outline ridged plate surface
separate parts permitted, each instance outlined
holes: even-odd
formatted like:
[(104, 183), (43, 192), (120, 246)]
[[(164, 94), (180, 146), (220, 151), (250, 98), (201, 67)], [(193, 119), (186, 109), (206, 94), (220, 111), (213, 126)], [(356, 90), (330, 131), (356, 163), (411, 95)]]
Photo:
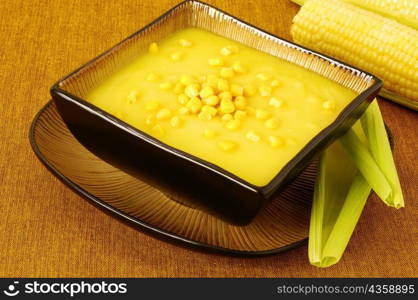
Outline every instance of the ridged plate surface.
[(105, 209), (116, 214), (137, 226), (146, 228), (179, 241), (197, 246), (236, 254), (253, 255), (260, 255), (277, 253), (302, 244), (308, 236), (309, 217), (316, 171), (315, 164), (309, 167), (277, 198), (266, 206), (248, 226), (235, 226), (227, 223), (199, 210), (185, 206), (172, 200), (156, 189), (102, 161), (87, 150), (73, 137), (59, 115), (53, 102), (49, 102), (38, 114), (33, 121), (30, 136), (32, 147), (39, 158), (50, 170), (67, 184)]

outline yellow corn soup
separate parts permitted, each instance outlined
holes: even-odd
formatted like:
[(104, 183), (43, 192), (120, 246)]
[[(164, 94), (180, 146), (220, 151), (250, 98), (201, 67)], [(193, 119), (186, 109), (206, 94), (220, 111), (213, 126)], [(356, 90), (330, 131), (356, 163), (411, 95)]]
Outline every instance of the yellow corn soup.
[(88, 94), (86, 98), (93, 104), (167, 144), (216, 165), (257, 186), (267, 185), (290, 160), (320, 131), (333, 122), (338, 114), (357, 94), (332, 81), (300, 67), (241, 44), (197, 28), (188, 28), (177, 32), (157, 43), (151, 43), (147, 52), (139, 54), (137, 59), (117, 72)]

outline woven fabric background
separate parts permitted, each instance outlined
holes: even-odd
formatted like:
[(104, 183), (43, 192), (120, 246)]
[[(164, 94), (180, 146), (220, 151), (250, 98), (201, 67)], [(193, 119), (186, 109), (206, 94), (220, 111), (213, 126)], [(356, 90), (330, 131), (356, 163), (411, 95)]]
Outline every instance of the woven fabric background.
[[(42, 166), (31, 150), (27, 135), (32, 118), (49, 98), (49, 87), (58, 79), (151, 21), (176, 4), (178, 0), (126, 0), (122, 1), (80, 0), (29, 1), (17, 0), (1, 0), (0, 5), (0, 197), (0, 276), (69, 276), (210, 277), (288, 277), (327, 276), (331, 277), (360, 276), (418, 276), (418, 233), (417, 228), (418, 164), (418, 118), (415, 112), (386, 101), (380, 101), (384, 117), (395, 138), (395, 157), (406, 200), (406, 208), (399, 210), (388, 208), (374, 196), (370, 198), (344, 256), (339, 264), (327, 269), (320, 269), (309, 265), (306, 245), (283, 254), (260, 258), (241, 258), (207, 253), (168, 243), (126, 225), (95, 208), (60, 182)], [(218, 0), (208, 2), (246, 21), (289, 40), (289, 30), (292, 18), (299, 8), (288, 0), (233, 1)]]

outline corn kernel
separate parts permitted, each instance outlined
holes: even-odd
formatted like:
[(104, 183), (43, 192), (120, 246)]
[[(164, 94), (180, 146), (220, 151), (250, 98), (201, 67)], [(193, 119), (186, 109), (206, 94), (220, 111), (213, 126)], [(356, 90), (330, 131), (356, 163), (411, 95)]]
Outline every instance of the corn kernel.
[(208, 61), (209, 65), (214, 66), (222, 66), (224, 65), (224, 61), (220, 58), (210, 58)]
[(232, 101), (233, 96), (232, 96), (231, 92), (227, 91), (221, 93), (219, 93), (218, 96), (221, 100), (225, 100)]
[(244, 88), (241, 86), (237, 84), (232, 84), (230, 88), (231, 92), (232, 95), (235, 96), (242, 96), (244, 92)]
[(227, 47), (231, 52), (235, 54), (239, 52), (239, 48), (235, 45), (228, 45)]
[(226, 56), (228, 56), (232, 54), (232, 50), (227, 47), (222, 47), (220, 51), (221, 55)]
[(133, 104), (137, 102), (137, 99), (138, 91), (133, 91), (129, 93), (127, 97), (127, 100), (129, 104)]
[(269, 101), (269, 105), (275, 107), (275, 108), (279, 108), (283, 106), (283, 100), (279, 99), (275, 97), (271, 97)]
[(248, 97), (250, 96), (254, 96), (257, 92), (257, 90), (255, 86), (251, 85), (246, 85), (248, 86), (244, 87), (244, 95)]
[(247, 132), (246, 137), (249, 141), (254, 142), (259, 142), (261, 140), (261, 136), (255, 131), (253, 130), (251, 130)]
[(225, 79), (220, 78), (219, 80), (218, 78), (217, 85), (217, 89), (220, 91), (229, 91), (229, 84), (227, 80)]
[(247, 114), (250, 116), (254, 116), (256, 114), (256, 110), (255, 108), (251, 106), (247, 106), (245, 110), (246, 110)]
[(209, 113), (212, 117), (216, 116), (217, 112), (218, 112), (217, 109), (212, 106), (206, 105), (204, 105), (201, 109), (202, 112)]
[(150, 126), (150, 127), (155, 125), (156, 123), (156, 119), (154, 114), (151, 114), (147, 116), (145, 120), (146, 125)]
[(119, 119), (124, 119), (124, 117), (125, 117), (123, 112), (119, 111), (115, 113), (115, 116)]
[(174, 61), (179, 61), (182, 57), (182, 53), (180, 52), (175, 52), (170, 55), (170, 59)]
[(162, 125), (158, 124), (156, 124), (152, 129), (155, 133), (157, 135), (163, 135), (165, 134), (165, 130)]
[(148, 49), (150, 53), (157, 53), (159, 49), (158, 44), (154, 42), (149, 45), (149, 49)]
[(270, 84), (272, 87), (276, 87), (280, 85), (280, 81), (276, 79), (272, 80)]
[(328, 101), (324, 101), (322, 104), (322, 107), (327, 110), (333, 110), (335, 107), (335, 102), (331, 100), (326, 100)]
[(234, 119), (241, 120), (245, 119), (246, 115), (247, 117), (247, 112), (242, 110), (237, 110), (234, 114)]
[(245, 97), (241, 96), (237, 96), (235, 99), (234, 104), (235, 102), (235, 107), (238, 109), (243, 110), (245, 109), (247, 105), (247, 101)]
[(235, 106), (232, 101), (228, 100), (226, 100), (222, 99), (221, 101), (220, 108), (220, 112), (224, 114), (233, 113), (235, 110)]
[(264, 124), (266, 125), (264, 126), (270, 129), (274, 129), (278, 128), (279, 124), (280, 124), (278, 120), (274, 118), (273, 118), (266, 120)]
[(208, 76), (207, 74), (206, 82), (211, 85), (211, 84), (215, 84), (216, 85), (218, 83), (219, 77), (213, 74), (209, 74)]
[(201, 100), (197, 97), (193, 97), (187, 102), (186, 106), (190, 111), (191, 112), (195, 114), (199, 112), (202, 106), (202, 104)]
[(182, 115), (186, 115), (189, 114), (190, 111), (189, 108), (185, 107), (182, 107), (178, 109), (178, 113)]
[(163, 90), (168, 90), (172, 87), (172, 83), (168, 81), (164, 82), (162, 82), (159, 86), (160, 89)]
[(239, 128), (241, 124), (240, 120), (236, 120), (234, 119), (229, 121), (228, 120), (225, 124), (225, 127), (229, 130), (235, 130), (239, 129)]
[(187, 96), (191, 97), (195, 97), (199, 95), (199, 91), (200, 85), (198, 84), (189, 84), (191, 85), (187, 85), (184, 91)]
[(256, 118), (260, 120), (264, 120), (267, 119), (270, 115), (271, 114), (267, 111), (262, 109), (256, 109), (255, 114)]
[(159, 110), (156, 114), (157, 121), (158, 120), (164, 120), (169, 118), (173, 115), (172, 114), (171, 110), (166, 108), (163, 108)]
[(284, 141), (283, 138), (276, 136), (269, 136), (268, 139), (269, 143), (271, 147), (276, 148), (280, 147), (284, 145)]
[(266, 97), (266, 96), (270, 96), (272, 91), (272, 88), (270, 86), (266, 86), (264, 85), (259, 87), (259, 91), (260, 95)]
[(233, 119), (233, 116), (230, 114), (224, 114), (223, 116), (222, 114), (221, 120), (224, 121), (229, 121)]
[(223, 67), (220, 71), (219, 73), (221, 77), (226, 78), (230, 78), (234, 76), (234, 70), (232, 68), (228, 67)]
[(206, 98), (210, 96), (214, 95), (214, 91), (213, 88), (209, 87), (206, 87), (202, 88), (199, 94), (201, 98)]
[(198, 113), (198, 117), (200, 120), (209, 121), (214, 117), (210, 114), (210, 113), (202, 111), (200, 111), (199, 115)]
[(175, 128), (179, 128), (181, 127), (183, 122), (181, 121), (183, 120), (178, 117), (179, 116), (175, 116), (170, 119), (170, 125)]
[(152, 72), (148, 74), (146, 78), (148, 81), (157, 81), (159, 77), (158, 74), (157, 74), (153, 72)]
[(183, 94), (178, 95), (177, 99), (179, 104), (184, 105), (188, 102), (189, 98), (188, 96), (182, 93)]
[(265, 73), (258, 73), (256, 76), (257, 79), (263, 81), (267, 81), (271, 76), (269, 74)]
[(208, 105), (215, 106), (219, 103), (219, 97), (215, 95), (213, 95), (203, 99), (203, 102)]
[(245, 67), (238, 61), (235, 61), (232, 66), (233, 70), (238, 73), (245, 73), (247, 71)]
[(237, 148), (237, 144), (235, 142), (226, 140), (222, 140), (224, 141), (219, 141), (217, 144), (220, 149), (228, 152), (233, 150)]
[(205, 138), (209, 139), (213, 139), (217, 136), (217, 132), (213, 130), (209, 129), (206, 129), (203, 134)]
[(147, 103), (145, 106), (145, 110), (150, 111), (154, 111), (158, 109), (160, 105), (157, 101), (153, 100), (148, 102)]
[(183, 93), (183, 92), (185, 88), (185, 84), (184, 86), (183, 84), (179, 82), (175, 84), (173, 90), (175, 94), (179, 94)]
[(192, 42), (188, 40), (184, 39), (180, 39), (178, 42), (180, 46), (184, 47), (188, 48), (186, 47), (190, 47), (192, 46)]
[(194, 76), (188, 75), (182, 75), (180, 78), (180, 83), (182, 83), (184, 85), (189, 85), (197, 82), (197, 80)]

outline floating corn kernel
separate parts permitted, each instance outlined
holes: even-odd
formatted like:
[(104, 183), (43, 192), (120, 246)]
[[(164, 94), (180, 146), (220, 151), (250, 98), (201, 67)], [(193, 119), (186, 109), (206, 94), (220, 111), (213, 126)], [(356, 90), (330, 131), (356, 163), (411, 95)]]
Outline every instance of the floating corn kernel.
[(148, 49), (150, 53), (157, 53), (159, 49), (158, 44), (154, 42), (149, 45), (149, 49)]
[(145, 120), (146, 125), (150, 126), (150, 127), (155, 125), (156, 123), (156, 119), (154, 114), (151, 114), (147, 116)]
[(203, 99), (203, 102), (208, 105), (215, 106), (219, 103), (219, 97), (215, 95), (213, 95)]
[(208, 105), (204, 105), (201, 109), (202, 112), (209, 113), (212, 117), (216, 116), (217, 112), (218, 112), (217, 109), (212, 106)]
[(254, 96), (257, 92), (257, 90), (255, 86), (251, 85), (248, 85), (244, 87), (244, 95), (248, 97), (250, 96)]
[(210, 113), (202, 111), (200, 111), (199, 115), (198, 113), (198, 117), (200, 120), (209, 121), (214, 117), (210, 114)]
[(233, 113), (235, 110), (235, 106), (232, 101), (228, 100), (221, 99), (220, 107), (220, 112), (224, 114)]
[(168, 90), (172, 87), (172, 83), (168, 81), (160, 83), (159, 88), (162, 90)]
[(205, 138), (209, 139), (213, 139), (217, 136), (217, 132), (213, 130), (209, 129), (205, 129), (203, 134)]
[(261, 137), (256, 131), (252, 130), (251, 130), (246, 133), (246, 137), (249, 141), (254, 142), (259, 142), (261, 139)]
[(159, 135), (163, 135), (165, 134), (165, 130), (162, 125), (158, 124), (156, 124), (152, 129), (155, 133), (155, 134)]
[(235, 74), (233, 69), (229, 67), (223, 67), (220, 71), (219, 73), (221, 77), (226, 78), (230, 78), (234, 76), (234, 74)]
[(228, 56), (232, 54), (232, 50), (227, 47), (222, 47), (220, 51), (221, 55), (226, 56)]
[(270, 115), (270, 114), (267, 110), (261, 109), (256, 109), (255, 114), (256, 118), (260, 120), (264, 120), (268, 118)]
[(234, 45), (228, 45), (227, 47), (231, 52), (236, 54), (237, 52), (238, 54), (239, 50), (238, 46)]
[(324, 101), (322, 104), (322, 107), (326, 110), (333, 110), (335, 107), (335, 102), (331, 100), (326, 100), (328, 101)]
[(193, 97), (187, 102), (186, 106), (190, 111), (190, 112), (194, 113), (198, 113), (200, 110), (202, 106), (202, 104), (201, 100), (197, 97)]
[(164, 120), (170, 118), (172, 115), (172, 113), (170, 109), (166, 108), (163, 108), (159, 110), (156, 114), (156, 118), (159, 120)]
[(148, 102), (147, 102), (145, 106), (145, 110), (150, 111), (154, 111), (158, 109), (160, 105), (157, 101), (153, 100)]
[(220, 58), (211, 58), (208, 60), (208, 64), (212, 66), (222, 66), (224, 65), (224, 61)]
[(294, 88), (295, 87), (297, 89), (302, 89), (304, 88), (304, 84), (302, 82), (298, 81), (294, 81), (292, 84)]
[(232, 101), (233, 96), (232, 96), (231, 92), (227, 91), (225, 91), (223, 92), (218, 94), (218, 96), (221, 100), (225, 100)]
[(170, 59), (174, 61), (179, 61), (182, 57), (182, 53), (180, 52), (175, 52), (170, 55)]
[(242, 110), (238, 110), (236, 111), (235, 111), (234, 115), (234, 119), (241, 120), (245, 119), (247, 115), (247, 112)]
[(264, 86), (264, 85), (259, 87), (259, 92), (261, 96), (266, 97), (271, 95), (272, 89), (270, 86)]
[(225, 79), (220, 78), (219, 80), (218, 78), (217, 85), (217, 89), (220, 91), (229, 91), (229, 82)]
[(305, 100), (310, 103), (317, 103), (321, 101), (321, 100), (318, 96), (314, 95), (310, 95), (306, 97)]
[(231, 94), (234, 96), (242, 96), (244, 92), (244, 88), (241, 86), (237, 84), (232, 84), (230, 88)]
[(272, 87), (276, 87), (280, 85), (280, 81), (276, 79), (272, 80), (270, 84)]
[(214, 91), (212, 87), (205, 87), (203, 88), (202, 88), (199, 94), (201, 98), (206, 98), (210, 96), (214, 95)]
[(269, 129), (274, 129), (278, 128), (280, 123), (279, 122), (278, 120), (274, 118), (271, 118), (267, 120), (264, 123), (265, 127), (267, 127)]
[(275, 107), (275, 108), (279, 108), (283, 106), (283, 100), (279, 99), (275, 97), (271, 97), (269, 101), (269, 105)]
[(175, 84), (173, 90), (175, 94), (179, 94), (183, 93), (184, 89), (185, 89), (185, 85), (184, 85), (180, 82), (179, 82)]
[(206, 77), (206, 82), (210, 84), (217, 84), (217, 83), (219, 79), (219, 77), (213, 74), (208, 74)]
[(236, 143), (232, 141), (222, 140), (217, 143), (218, 146), (221, 150), (226, 151), (228, 152), (233, 150), (237, 148), (237, 144)]
[(190, 47), (192, 46), (192, 42), (188, 40), (184, 39), (180, 39), (178, 42), (180, 46), (184, 47), (188, 48), (186, 47)]
[(183, 120), (178, 117), (179, 116), (175, 116), (170, 119), (170, 124), (173, 128), (177, 128), (181, 127), (183, 122), (181, 121)]
[(245, 67), (240, 63), (242, 62), (236, 61), (232, 64), (232, 66), (233, 70), (238, 73), (245, 73), (247, 71)]
[(186, 115), (189, 114), (190, 111), (189, 108), (185, 107), (182, 107), (178, 109), (178, 113), (182, 115)]
[(247, 101), (245, 97), (241, 96), (237, 96), (235, 99), (234, 103), (236, 108), (242, 110), (244, 110), (247, 106)]
[(187, 96), (191, 97), (195, 97), (199, 95), (200, 84), (190, 84), (188, 85), (187, 85), (184, 91)]
[(129, 104), (133, 104), (137, 102), (137, 99), (138, 91), (133, 91), (129, 93), (127, 97), (127, 100)]
[(180, 78), (180, 83), (182, 83), (184, 85), (189, 85), (197, 82), (197, 80), (194, 76), (188, 75), (182, 75)]
[(274, 148), (280, 147), (284, 145), (284, 141), (283, 138), (276, 136), (269, 136), (268, 139), (270, 146)]
[(256, 76), (256, 77), (258, 80), (265, 81), (269, 80), (271, 76), (269, 74), (265, 73), (258, 73)]
[(159, 77), (156, 73), (152, 72), (148, 74), (146, 78), (148, 81), (157, 81)]
[(182, 94), (178, 95), (177, 99), (179, 104), (184, 105), (189, 101), (189, 97), (185, 94)]
[(239, 129), (239, 128), (241, 124), (240, 120), (238, 120), (232, 119), (234, 120), (227, 121), (225, 124), (225, 128), (227, 128), (229, 130), (235, 130)]
[(256, 113), (256, 109), (254, 107), (248, 106), (247, 106), (245, 110), (249, 116), (254, 116)]
[(233, 119), (233, 116), (230, 114), (224, 114), (223, 116), (222, 114), (221, 120), (224, 121), (229, 121)]

